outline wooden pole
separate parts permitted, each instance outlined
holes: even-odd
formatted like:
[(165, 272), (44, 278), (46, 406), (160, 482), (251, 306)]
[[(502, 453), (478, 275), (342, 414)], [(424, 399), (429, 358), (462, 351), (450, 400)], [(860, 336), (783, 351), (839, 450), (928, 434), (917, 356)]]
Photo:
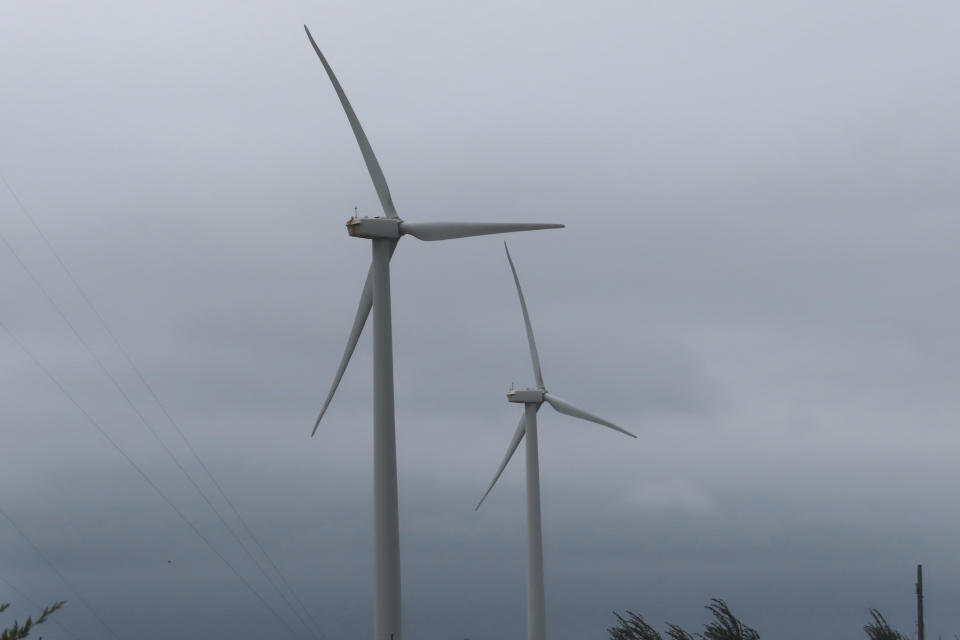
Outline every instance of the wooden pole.
[(925, 640), (925, 633), (923, 609), (923, 586), (922, 565), (917, 564), (917, 581), (916, 585), (917, 601), (917, 618), (918, 640)]

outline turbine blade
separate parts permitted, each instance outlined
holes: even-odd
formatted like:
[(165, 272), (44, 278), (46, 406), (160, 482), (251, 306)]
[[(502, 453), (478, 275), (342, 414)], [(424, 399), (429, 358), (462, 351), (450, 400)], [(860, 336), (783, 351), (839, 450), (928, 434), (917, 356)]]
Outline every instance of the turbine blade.
[(303, 25), (310, 42), (326, 71), (338, 96), (352, 128), (386, 216), (392, 218), (398, 217), (383, 173), (367, 138), (354, 111), (333, 71), (315, 41), (306, 25)]
[(524, 320), (530, 353), (537, 384), (540, 389), (544, 389), (541, 367), (532, 327), (524, 297), (517, 273), (508, 248), (505, 241), (504, 245), (517, 290)]
[[(341, 380), (357, 344), (373, 304), (373, 266), (371, 263), (363, 289), (353, 325), (346, 346), (333, 382), (313, 429), (310, 437), (314, 436), (325, 413), (329, 406)], [(390, 250), (391, 259), (397, 245), (397, 240), (392, 240)]]
[(491, 483), (475, 508), (477, 511), (485, 499), (489, 494), (497, 481), (500, 477), (505, 469), (509, 461), (519, 445), (525, 434), (525, 418), (521, 416), (518, 426), (509, 445), (506, 453)]
[(357, 344), (373, 304), (373, 294), (372, 290), (373, 268), (371, 264), (361, 296), (360, 301), (349, 337), (337, 371), (331, 387), (311, 433), (312, 438), (315, 434), (321, 421), (338, 387)]
[(558, 228), (564, 228), (563, 224), (527, 223), (489, 223), (455, 222), (411, 223), (403, 222), (400, 226), (401, 233), (411, 235), (423, 241), (434, 241), (502, 233)]
[(544, 398), (554, 409), (561, 413), (602, 425), (622, 433), (631, 437), (636, 438), (634, 434), (608, 421), (581, 409), (550, 393), (545, 393)]

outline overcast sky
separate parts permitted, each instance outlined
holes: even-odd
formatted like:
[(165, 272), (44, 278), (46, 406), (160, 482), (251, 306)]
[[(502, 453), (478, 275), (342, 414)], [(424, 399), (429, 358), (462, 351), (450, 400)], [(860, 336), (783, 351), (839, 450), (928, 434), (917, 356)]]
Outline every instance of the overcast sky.
[[(325, 640), (372, 635), (371, 347), (367, 332), (315, 439), (308, 436), (342, 352), (370, 258), (369, 244), (349, 238), (343, 224), (355, 211), (376, 216), (380, 208), (346, 117), (301, 28), (308, 23), (359, 114), (405, 220), (559, 221), (567, 228), (509, 237), (532, 317), (548, 389), (639, 434), (637, 441), (544, 409), (540, 431), (548, 632), (555, 640), (603, 639), (614, 610), (634, 609), (661, 629), (668, 620), (696, 631), (710, 597), (721, 597), (765, 638), (862, 637), (868, 607), (878, 607), (899, 630), (914, 634), (914, 565), (925, 564), (927, 637), (960, 633), (960, 580), (958, 484), (960, 193), (960, 11), (955, 2), (809, 1), (266, 3), (201, 0), (187, 3), (7, 2), (0, 5), (0, 170), (319, 626)], [(12, 602), (0, 624), (38, 612), (32, 602), (70, 601), (43, 629), (45, 639), (311, 637), (145, 426), (150, 425), (274, 578), (281, 583), (6, 188), (0, 183), (0, 232), (144, 417), (138, 416), (8, 248), (0, 245), (1, 508), (17, 526), (0, 517), (0, 602)], [(499, 236), (432, 243), (403, 239), (392, 264), (404, 625), (406, 638), (524, 638), (526, 555), (522, 456), (516, 458), (479, 513), (472, 510), (503, 455), (521, 409), (503, 395), (512, 384), (533, 384), (520, 311)], [(195, 528), (188, 526), (107, 440), (107, 433)], [(21, 342), (102, 429), (101, 433), (33, 361)], [(16, 529), (23, 532), (72, 586), (67, 585)]]

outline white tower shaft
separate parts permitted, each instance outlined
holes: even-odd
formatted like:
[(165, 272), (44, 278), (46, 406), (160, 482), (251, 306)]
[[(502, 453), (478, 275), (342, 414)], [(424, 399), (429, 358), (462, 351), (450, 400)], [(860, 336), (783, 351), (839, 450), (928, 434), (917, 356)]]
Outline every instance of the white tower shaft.
[(392, 336), (389, 265), (392, 243), (390, 239), (378, 238), (372, 241), (373, 273), (373, 323), (374, 375), (373, 395), (374, 413), (374, 503), (375, 591), (374, 640), (402, 640), (398, 502)]
[(546, 640), (546, 622), (544, 576), (542, 541), (537, 426), (537, 415), (538, 403), (526, 403), (524, 411), (526, 427), (525, 437), (528, 540), (528, 640)]

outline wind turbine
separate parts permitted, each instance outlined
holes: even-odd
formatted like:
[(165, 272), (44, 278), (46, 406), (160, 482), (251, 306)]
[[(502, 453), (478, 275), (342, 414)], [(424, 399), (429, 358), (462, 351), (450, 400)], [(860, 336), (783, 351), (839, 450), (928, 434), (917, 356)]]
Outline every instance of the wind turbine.
[(410, 235), (425, 241), (441, 240), (499, 233), (564, 227), (560, 224), (447, 222), (410, 223), (398, 218), (385, 178), (368, 140), (339, 82), (305, 24), (305, 31), (337, 94), (351, 126), (386, 217), (353, 217), (346, 223), (350, 236), (372, 240), (372, 259), (347, 345), (329, 392), (312, 431), (313, 436), (342, 378), (370, 312), (373, 307), (374, 507), (375, 584), (374, 589), (374, 640), (402, 640), (401, 623), (401, 600), (395, 419), (389, 263), (401, 235)]
[(507, 394), (508, 402), (524, 404), (524, 412), (503, 459), (492, 481), (476, 507), (478, 509), (489, 494), (506, 467), (521, 441), (526, 435), (526, 480), (528, 536), (528, 640), (546, 640), (546, 625), (540, 496), (537, 421), (537, 412), (545, 401), (558, 412), (596, 423), (635, 438), (634, 434), (606, 420), (577, 407), (549, 392), (544, 385), (538, 353), (529, 316), (520, 282), (506, 243), (503, 243), (516, 286), (526, 330), (533, 369), (537, 384), (535, 388), (511, 389)]

